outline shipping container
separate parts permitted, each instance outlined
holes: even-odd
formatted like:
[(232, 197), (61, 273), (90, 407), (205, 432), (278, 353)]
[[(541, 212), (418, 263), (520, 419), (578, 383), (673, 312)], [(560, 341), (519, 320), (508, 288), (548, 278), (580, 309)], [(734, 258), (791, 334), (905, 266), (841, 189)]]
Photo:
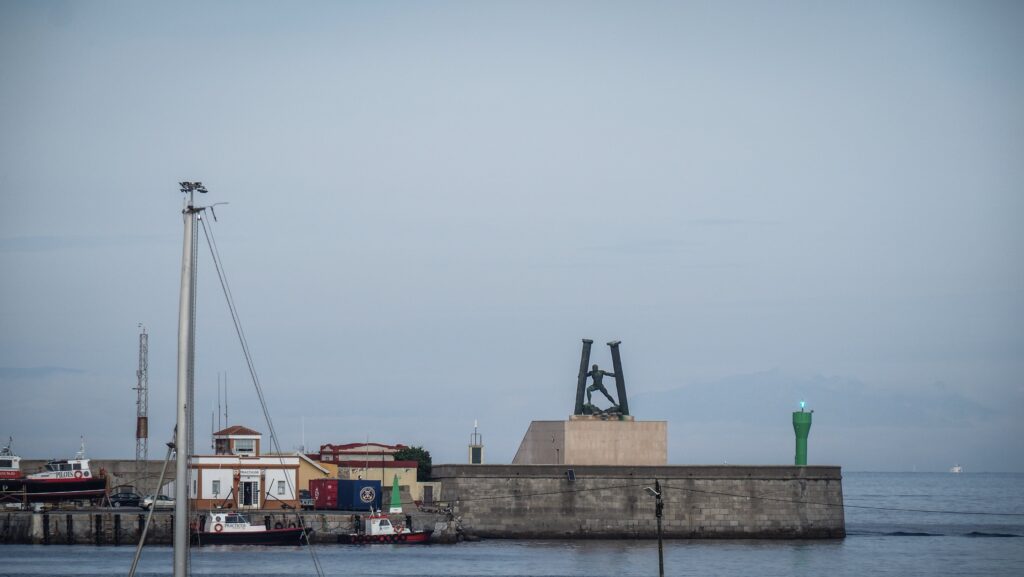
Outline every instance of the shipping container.
[(309, 481), (310, 492), (315, 504), (315, 508), (321, 510), (369, 511), (371, 507), (377, 511), (382, 507), (381, 481), (361, 480), (313, 479)]
[(338, 479), (311, 479), (309, 482), (309, 489), (313, 499), (315, 508), (319, 510), (334, 510), (338, 509)]
[(367, 511), (371, 509), (380, 510), (382, 501), (381, 488), (381, 482), (374, 480), (339, 480), (337, 492), (339, 506), (342, 510), (351, 511)]

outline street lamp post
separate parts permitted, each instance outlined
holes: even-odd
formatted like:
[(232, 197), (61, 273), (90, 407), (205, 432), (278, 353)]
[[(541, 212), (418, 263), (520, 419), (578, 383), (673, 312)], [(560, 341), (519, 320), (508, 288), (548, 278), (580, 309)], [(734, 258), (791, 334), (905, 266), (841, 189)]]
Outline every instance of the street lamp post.
[(664, 577), (663, 539), (662, 534), (662, 523), (663, 507), (662, 492), (659, 481), (655, 478), (655, 484), (654, 488), (646, 487), (645, 490), (651, 495), (655, 497), (655, 512), (657, 524), (658, 547), (659, 563), (659, 577)]

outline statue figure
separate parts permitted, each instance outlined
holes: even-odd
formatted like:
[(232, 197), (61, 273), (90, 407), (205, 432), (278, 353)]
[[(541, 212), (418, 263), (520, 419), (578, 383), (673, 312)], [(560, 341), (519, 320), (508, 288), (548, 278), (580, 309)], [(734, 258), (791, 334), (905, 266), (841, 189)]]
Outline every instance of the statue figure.
[[(619, 349), (620, 341), (612, 341), (607, 343), (610, 348), (615, 373), (601, 370), (595, 363), (588, 372), (587, 367), (590, 362), (591, 347), (594, 342), (590, 339), (583, 339), (583, 345), (578, 375), (574, 415), (613, 415), (630, 416)], [(601, 409), (594, 406), (591, 401), (593, 391), (599, 391), (613, 404), (609, 409)], [(617, 391), (618, 402), (613, 399), (604, 385), (603, 379), (606, 375), (614, 378)], [(593, 384), (587, 386), (587, 377), (593, 378)]]
[(593, 384), (586, 389), (587, 399), (587, 404), (592, 404), (591, 400), (592, 392), (596, 390), (601, 392), (613, 405), (617, 407), (616, 401), (612, 398), (603, 384), (603, 377), (606, 376), (616, 377), (614, 373), (609, 372), (599, 369), (598, 365), (594, 364), (591, 371), (586, 374), (593, 379)]

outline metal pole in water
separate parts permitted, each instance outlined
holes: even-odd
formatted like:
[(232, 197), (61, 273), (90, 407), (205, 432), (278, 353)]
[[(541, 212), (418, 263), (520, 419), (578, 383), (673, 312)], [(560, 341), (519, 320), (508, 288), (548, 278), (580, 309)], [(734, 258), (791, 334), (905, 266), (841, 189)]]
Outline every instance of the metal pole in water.
[(662, 516), (663, 510), (662, 491), (659, 480), (655, 478), (655, 483), (653, 488), (649, 487), (645, 487), (646, 492), (655, 498), (655, 511), (657, 526), (659, 565), (659, 577), (664, 577), (664, 564), (663, 549), (662, 526)]
[(658, 543), (659, 565), (659, 577), (664, 577), (663, 537), (662, 534), (662, 515), (663, 509), (662, 492), (659, 481), (656, 478), (655, 482), (656, 500), (656, 513), (657, 525)]

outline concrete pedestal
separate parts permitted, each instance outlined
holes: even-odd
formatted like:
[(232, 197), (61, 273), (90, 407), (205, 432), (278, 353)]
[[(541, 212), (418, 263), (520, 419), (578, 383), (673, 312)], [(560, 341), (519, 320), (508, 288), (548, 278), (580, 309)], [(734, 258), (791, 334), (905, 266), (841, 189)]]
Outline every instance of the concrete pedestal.
[(512, 464), (517, 465), (545, 465), (549, 464), (631, 466), (662, 466), (667, 464), (667, 421), (637, 421), (628, 416), (620, 420), (604, 419), (594, 416), (574, 416), (567, 421), (533, 421), (523, 439)]

